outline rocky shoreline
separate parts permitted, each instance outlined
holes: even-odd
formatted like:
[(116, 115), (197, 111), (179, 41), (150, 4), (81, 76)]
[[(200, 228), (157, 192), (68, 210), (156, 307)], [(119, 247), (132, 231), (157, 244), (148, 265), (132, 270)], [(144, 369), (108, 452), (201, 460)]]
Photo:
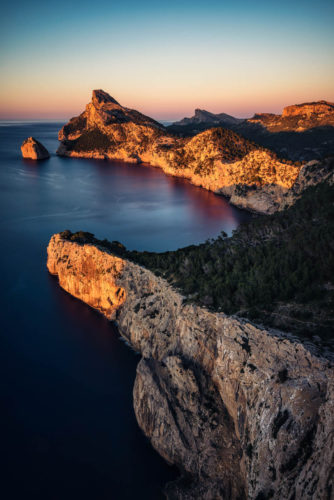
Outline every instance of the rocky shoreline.
[(330, 355), (323, 356), (311, 342), (302, 343), (298, 338), (276, 331), (263, 329), (235, 317), (209, 311), (202, 307), (186, 304), (183, 297), (162, 279), (143, 268), (92, 244), (81, 244), (65, 240), (58, 234), (52, 237), (49, 244), (47, 265), (50, 272), (58, 276), (60, 285), (68, 292), (101, 311), (107, 318), (117, 321), (120, 333), (143, 356), (138, 366), (134, 390), (134, 406), (138, 422), (156, 450), (170, 463), (177, 465), (182, 474), (182, 479), (167, 486), (168, 498), (191, 499), (262, 499), (266, 498), (333, 499), (334, 407), (334, 367)]
[(248, 140), (231, 130), (220, 128), (212, 128), (190, 137), (181, 137), (169, 133), (167, 129), (149, 117), (121, 105), (107, 93), (101, 90), (94, 90), (91, 101), (81, 115), (70, 120), (59, 132), (60, 145), (57, 152), (60, 156), (120, 160), (128, 162), (147, 164), (160, 168), (167, 174), (187, 179), (193, 184), (226, 196), (232, 204), (256, 213), (270, 214), (283, 209), (296, 200), (302, 190), (320, 180), (324, 180), (319, 173), (324, 171), (325, 161), (295, 162), (278, 157), (275, 153)]

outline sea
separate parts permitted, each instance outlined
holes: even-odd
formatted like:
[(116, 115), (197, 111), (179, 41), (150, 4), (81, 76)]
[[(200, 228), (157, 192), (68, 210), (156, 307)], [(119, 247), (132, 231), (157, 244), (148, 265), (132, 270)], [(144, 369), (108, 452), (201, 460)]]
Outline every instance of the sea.
[[(123, 342), (114, 326), (97, 312), (68, 294), (58, 286), (57, 279), (49, 274), (46, 267), (46, 249), (51, 235), (64, 229), (89, 231), (99, 238), (120, 241), (129, 249), (158, 251), (172, 250), (215, 237), (223, 230), (230, 234), (242, 222), (248, 220), (248, 214), (229, 205), (223, 197), (191, 185), (188, 181), (165, 175), (160, 169), (116, 161), (62, 158), (55, 155), (58, 145), (57, 134), (63, 123), (53, 122), (1, 121), (0, 126), (0, 251), (1, 335), (0, 339), (1, 427), (1, 468), (0, 497), (4, 500), (29, 499), (58, 500), (121, 500), (134, 499), (157, 500), (162, 497), (163, 485), (177, 477), (177, 470), (165, 463), (152, 447), (138, 426), (133, 411), (132, 392), (136, 369), (140, 357)], [(36, 137), (49, 151), (52, 157), (44, 161), (23, 160), (20, 149), (22, 141), (29, 136)]]

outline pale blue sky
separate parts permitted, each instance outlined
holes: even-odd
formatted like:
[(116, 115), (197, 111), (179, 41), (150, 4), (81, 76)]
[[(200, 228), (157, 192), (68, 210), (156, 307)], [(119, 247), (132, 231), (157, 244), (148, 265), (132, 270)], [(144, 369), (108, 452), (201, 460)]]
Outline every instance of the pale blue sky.
[(159, 119), (172, 119), (191, 114), (196, 106), (218, 112), (224, 111), (240, 116), (248, 116), (257, 111), (270, 111), (279, 112), (284, 105), (310, 100), (325, 99), (334, 100), (334, 53), (333, 48), (334, 2), (326, 1), (229, 1), (177, 1), (159, 2), (147, 1), (97, 2), (61, 0), (57, 2), (9, 2), (3, 7), (1, 25), (1, 77), (0, 117), (68, 117), (80, 112), (88, 101), (93, 88), (102, 88), (109, 92), (124, 105), (136, 108)]

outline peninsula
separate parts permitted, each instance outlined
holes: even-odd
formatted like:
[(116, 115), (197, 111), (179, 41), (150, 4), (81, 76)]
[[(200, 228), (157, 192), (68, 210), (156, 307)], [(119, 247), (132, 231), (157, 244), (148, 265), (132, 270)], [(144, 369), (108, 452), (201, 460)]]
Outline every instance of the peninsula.
[(171, 133), (162, 125), (137, 111), (124, 107), (103, 90), (94, 90), (91, 101), (82, 114), (70, 120), (59, 132), (60, 145), (57, 153), (64, 156), (121, 160), (151, 165), (162, 168), (165, 173), (185, 178), (194, 184), (228, 197), (231, 203), (243, 208), (260, 213), (272, 213), (289, 205), (289, 199), (298, 197), (301, 191), (311, 185), (318, 183), (326, 175), (322, 162), (318, 160), (311, 162), (296, 162), (277, 155), (274, 151), (256, 144), (230, 129), (218, 127), (209, 129), (190, 137), (184, 137)]

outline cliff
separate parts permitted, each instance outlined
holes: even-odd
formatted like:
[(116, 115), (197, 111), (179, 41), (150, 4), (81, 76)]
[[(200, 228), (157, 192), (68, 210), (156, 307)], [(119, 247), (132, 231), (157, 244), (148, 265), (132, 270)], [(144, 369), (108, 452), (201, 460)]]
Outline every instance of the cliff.
[(32, 137), (30, 137), (23, 141), (23, 142), (21, 146), (21, 150), (23, 158), (38, 160), (48, 159), (50, 155), (46, 148), (38, 141)]
[(105, 158), (136, 162), (148, 163), (161, 168), (168, 174), (185, 178), (194, 184), (229, 197), (232, 203), (257, 212), (271, 213), (282, 208), (285, 194), (293, 187), (301, 170), (301, 164), (278, 158), (274, 152), (257, 145), (230, 130), (219, 128), (210, 129), (191, 137), (184, 138), (171, 134), (160, 124), (136, 111), (124, 107), (103, 91), (93, 91), (92, 100), (80, 116), (73, 119), (59, 131), (60, 146), (57, 153), (65, 156), (95, 158)]
[(243, 119), (240, 119), (225, 113), (214, 114), (205, 110), (195, 109), (194, 115), (189, 118), (186, 117), (179, 121), (173, 123), (173, 126), (179, 126), (198, 125), (205, 124), (225, 126), (234, 125), (243, 121)]
[(320, 126), (334, 126), (334, 103), (323, 100), (320, 101), (286, 106), (281, 115), (270, 113), (256, 113), (252, 118), (246, 119), (239, 119), (224, 113), (215, 114), (204, 110), (196, 109), (193, 116), (173, 123), (168, 129), (182, 131), (182, 127), (188, 127), (192, 126), (194, 130), (200, 125), (231, 127), (238, 125), (244, 126), (252, 123), (256, 123), (272, 131), (301, 131)]
[(242, 120), (232, 119), (228, 115), (216, 114), (201, 110), (197, 110), (192, 118), (186, 118), (167, 127), (168, 131), (185, 137), (194, 135), (209, 128), (220, 126), (228, 128), (266, 148), (270, 149), (285, 158), (295, 161), (307, 162), (316, 159), (320, 160), (334, 154), (334, 104), (323, 100), (322, 101), (286, 106), (281, 114), (265, 113), (257, 113), (251, 118)]
[(66, 240), (56, 233), (49, 242), (47, 266), (50, 272), (57, 275), (61, 286), (71, 294), (98, 309), (109, 319), (116, 319), (121, 333), (142, 356), (138, 367), (134, 390), (134, 407), (139, 424), (157, 451), (169, 462), (178, 465), (183, 479), (167, 486), (168, 497), (183, 499), (283, 499), (333, 499), (334, 407), (334, 371), (330, 355), (321, 355), (312, 343), (302, 343), (295, 337), (257, 327), (248, 322), (220, 313), (214, 313), (195, 305), (186, 304), (182, 296), (169, 286), (166, 281), (147, 270), (98, 246)]
[(334, 104), (323, 100), (317, 102), (297, 104), (288, 106), (283, 109), (282, 115), (270, 114), (271, 113), (257, 114), (252, 118), (247, 121), (250, 123), (255, 123), (259, 124), (268, 130), (273, 132), (290, 131), (295, 131), (300, 132), (317, 127), (334, 126)]

